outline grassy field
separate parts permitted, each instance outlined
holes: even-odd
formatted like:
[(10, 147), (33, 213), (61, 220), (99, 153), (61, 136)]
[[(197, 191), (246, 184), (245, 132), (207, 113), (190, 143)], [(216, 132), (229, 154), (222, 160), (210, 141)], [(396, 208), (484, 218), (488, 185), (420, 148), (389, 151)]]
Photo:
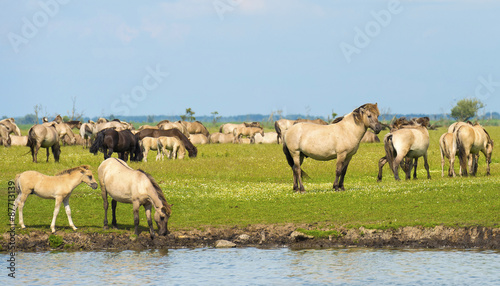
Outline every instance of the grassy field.
[[(150, 152), (148, 162), (130, 163), (132, 168), (140, 168), (152, 174), (162, 188), (169, 203), (174, 204), (169, 226), (171, 230), (198, 228), (202, 229), (207, 226), (229, 227), (256, 224), (317, 223), (318, 228), (355, 227), (363, 226), (367, 228), (394, 228), (404, 226), (497, 226), (500, 222), (500, 156), (494, 150), (491, 168), (491, 176), (486, 176), (484, 158), (481, 154), (477, 177), (442, 178), (438, 139), (445, 129), (430, 131), (431, 140), (429, 154), (432, 179), (427, 181), (422, 159), (419, 163), (418, 174), (419, 179), (396, 182), (388, 168), (384, 168), (384, 178), (382, 182), (376, 182), (378, 159), (384, 155), (383, 143), (363, 144), (352, 160), (345, 179), (346, 192), (332, 192), (336, 161), (322, 162), (306, 159), (303, 168), (312, 178), (305, 181), (306, 194), (297, 194), (292, 191), (292, 172), (286, 161), (281, 145), (247, 145), (219, 144), (198, 146), (198, 157), (194, 159), (155, 161), (156, 152)], [(13, 180), (16, 174), (28, 170), (35, 170), (52, 175), (62, 170), (84, 164), (91, 165), (95, 176), (104, 156), (100, 153), (96, 157), (80, 146), (63, 146), (60, 163), (55, 163), (51, 154), (49, 162), (45, 163), (45, 150), (39, 153), (39, 164), (32, 163), (27, 147), (0, 147), (0, 204), (7, 208), (7, 189), (9, 180)], [(100, 189), (93, 190), (84, 183), (74, 190), (70, 200), (73, 220), (80, 232), (102, 232), (103, 210)], [(26, 202), (24, 212), (27, 229), (21, 233), (36, 229), (49, 232), (54, 203), (31, 195)], [(122, 232), (133, 228), (132, 206), (119, 204), (117, 213), (120, 230), (109, 230), (113, 232)], [(70, 231), (65, 213), (62, 207), (55, 227), (61, 231)], [(500, 142), (500, 127), (486, 127), (494, 141)], [(142, 208), (140, 214), (142, 228), (147, 226)], [(4, 233), (8, 228), (6, 224), (2, 224)], [(383, 138), (384, 130), (378, 137)]]

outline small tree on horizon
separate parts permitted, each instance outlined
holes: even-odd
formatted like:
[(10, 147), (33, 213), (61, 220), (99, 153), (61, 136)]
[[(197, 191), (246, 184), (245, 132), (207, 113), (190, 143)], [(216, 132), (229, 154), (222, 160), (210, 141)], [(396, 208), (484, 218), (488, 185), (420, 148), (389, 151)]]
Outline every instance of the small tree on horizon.
[(218, 123), (217, 122), (221, 119), (221, 116), (216, 116), (219, 114), (218, 111), (213, 111), (215, 112), (211, 112), (211, 113), (213, 116), (212, 122), (214, 126)]
[(456, 105), (456, 106), (451, 109), (451, 117), (457, 120), (458, 121), (466, 121), (476, 116), (479, 109), (480, 109), (485, 107), (483, 103), (479, 100), (475, 98), (471, 99), (463, 99), (458, 101)]
[(181, 120), (185, 121), (189, 121), (192, 122), (196, 120), (197, 119), (193, 116), (195, 113), (191, 108), (187, 108), (186, 111), (185, 115), (181, 115)]

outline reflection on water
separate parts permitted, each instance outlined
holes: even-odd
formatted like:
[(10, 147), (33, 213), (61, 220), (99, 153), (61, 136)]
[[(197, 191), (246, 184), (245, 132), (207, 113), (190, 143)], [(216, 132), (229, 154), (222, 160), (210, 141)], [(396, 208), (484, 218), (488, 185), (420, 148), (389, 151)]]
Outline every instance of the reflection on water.
[[(160, 284), (177, 285), (220, 285), (271, 284), (278, 285), (291, 283), (296, 284), (331, 285), (347, 284), (354, 285), (379, 284), (500, 285), (500, 252), (492, 251), (460, 250), (397, 250), (356, 248), (352, 249), (306, 250), (294, 251), (286, 248), (266, 250), (253, 248), (241, 249), (194, 249), (105, 252), (64, 252), (18, 253), (15, 280), (8, 277), (5, 269), (0, 279), (0, 283), (4, 281), (33, 285), (60, 284), (102, 284), (128, 284), (155, 285)], [(3, 262), (9, 257), (1, 253), (0, 258)]]

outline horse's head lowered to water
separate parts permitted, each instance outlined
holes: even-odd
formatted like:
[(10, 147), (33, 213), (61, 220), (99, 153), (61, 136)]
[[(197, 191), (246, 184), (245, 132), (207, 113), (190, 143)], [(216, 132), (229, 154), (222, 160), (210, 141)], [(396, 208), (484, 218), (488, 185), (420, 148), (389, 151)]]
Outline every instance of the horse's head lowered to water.
[(378, 116), (381, 114), (378, 108), (377, 103), (373, 104), (367, 103), (354, 110), (353, 113), (356, 122), (361, 122), (366, 126), (364, 127), (370, 128), (377, 134), (382, 130), (382, 126), (378, 120)]

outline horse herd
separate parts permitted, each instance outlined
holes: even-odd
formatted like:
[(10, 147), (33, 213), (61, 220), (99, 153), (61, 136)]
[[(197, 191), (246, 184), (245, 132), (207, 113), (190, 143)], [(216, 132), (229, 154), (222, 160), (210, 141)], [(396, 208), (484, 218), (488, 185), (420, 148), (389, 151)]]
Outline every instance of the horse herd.
[[(109, 122), (84, 123), (79, 127), (83, 140), (93, 139), (93, 144), (83, 144), (93, 153), (102, 152), (105, 159), (98, 168), (98, 173), (105, 210), (104, 227), (107, 228), (108, 194), (112, 199), (112, 225), (116, 227), (115, 211), (117, 202), (133, 204), (135, 233), (138, 234), (138, 210), (141, 205), (145, 207), (151, 237), (155, 237), (150, 214), (153, 206), (156, 211), (154, 217), (161, 235), (168, 234), (167, 223), (171, 213), (171, 206), (167, 203), (159, 186), (151, 176), (140, 169), (134, 170), (126, 164), (129, 155), (131, 161), (147, 161), (148, 150), (158, 150), (157, 161), (167, 153), (169, 157), (182, 159), (187, 151), (190, 157), (197, 157), (197, 149), (191, 140), (201, 144), (206, 141), (212, 143), (242, 143), (245, 138), (251, 143), (256, 143), (256, 136), (267, 138), (260, 143), (282, 143), (285, 156), (293, 174), (293, 191), (305, 193), (302, 179), (306, 174), (301, 168), (304, 158), (310, 158), (322, 161), (337, 159), (333, 187), (335, 191), (344, 190), (344, 180), (349, 163), (367, 134), (378, 134), (385, 126), (391, 129), (383, 139), (385, 154), (378, 162), (379, 171), (377, 180), (381, 182), (383, 166), (388, 163), (395, 179), (400, 180), (398, 172), (400, 166), (404, 171), (406, 179), (411, 179), (411, 170), (415, 179), (419, 157), (423, 157), (428, 180), (430, 176), (427, 154), (429, 143), (429, 117), (411, 119), (399, 118), (390, 125), (381, 124), (378, 120), (380, 114), (377, 104), (367, 103), (328, 124), (320, 119), (314, 122), (281, 119), (275, 122), (275, 132), (264, 132), (258, 123), (224, 124), (217, 133), (209, 134), (206, 128), (199, 122), (190, 123), (162, 121), (156, 126), (143, 126), (135, 132), (128, 123), (117, 120)], [(27, 171), (16, 176), (15, 185), (18, 196), (15, 202), (15, 208), (19, 208), (19, 224), (24, 228), (22, 209), (28, 195), (34, 193), (43, 198), (51, 198), (57, 201), (50, 230), (55, 233), (55, 221), (61, 202), (64, 204), (70, 225), (75, 230), (68, 201), (73, 189), (83, 181), (94, 189), (98, 186), (88, 166), (84, 165), (64, 171), (52, 177), (33, 171)], [(443, 177), (445, 158), (449, 160), (448, 176), (455, 176), (454, 161), (457, 154), (460, 162), (460, 176), (476, 175), (480, 151), (486, 158), (488, 176), (494, 143), (487, 131), (481, 125), (468, 122), (457, 122), (450, 126), (447, 132), (439, 139)], [(30, 146), (34, 163), (38, 149), (52, 147), (55, 160), (59, 159), (59, 137), (64, 132), (72, 134), (71, 127), (57, 126), (67, 123), (58, 120), (36, 125), (29, 129), (26, 146)], [(14, 133), (21, 135), (18, 127), (8, 118), (0, 122), (3, 145), (9, 146), (4, 134)], [(204, 136), (208, 140), (197, 141), (198, 134)], [(113, 152), (117, 152), (119, 158), (110, 158)], [(50, 153), (47, 148), (47, 160)], [(371, 128), (374, 133), (366, 131)]]

